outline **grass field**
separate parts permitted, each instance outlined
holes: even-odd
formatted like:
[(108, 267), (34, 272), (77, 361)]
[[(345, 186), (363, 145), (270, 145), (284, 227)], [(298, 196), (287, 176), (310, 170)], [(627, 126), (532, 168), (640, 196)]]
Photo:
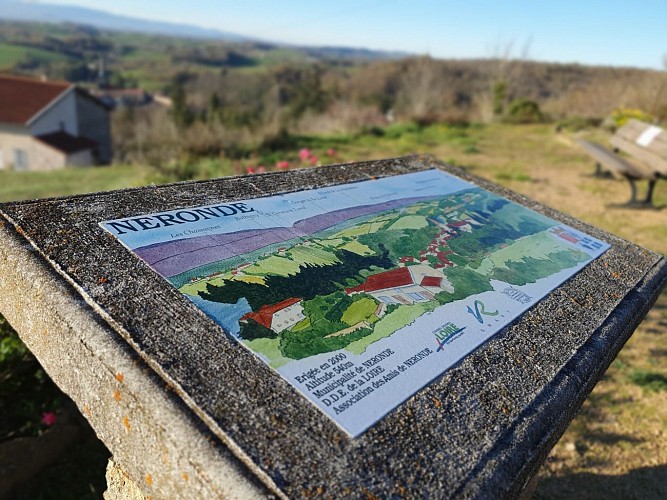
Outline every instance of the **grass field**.
[[(594, 164), (574, 143), (569, 132), (558, 133), (549, 125), (516, 126), (493, 124), (456, 127), (436, 125), (424, 129), (411, 125), (396, 125), (384, 130), (365, 134), (299, 138), (299, 147), (308, 147), (328, 163), (383, 158), (410, 153), (427, 153), (439, 159), (464, 166), (473, 174), (490, 180), (659, 253), (667, 254), (667, 181), (658, 181), (654, 196), (656, 210), (636, 210), (621, 205), (630, 198), (628, 182), (593, 177)], [(552, 452), (539, 475), (535, 498), (667, 498), (667, 293), (663, 293), (656, 304), (583, 406), (582, 410)], [(155, 178), (156, 172), (150, 168), (110, 167), (45, 173), (0, 172), (0, 201), (59, 195), (140, 185)], [(257, 164), (257, 159), (232, 165), (228, 159), (218, 168), (209, 168), (197, 177), (215, 176), (216, 172), (245, 171), (246, 165)], [(606, 131), (592, 130), (584, 133), (605, 141), (610, 136)], [(326, 148), (336, 148), (336, 155), (327, 159)], [(286, 152), (285, 157), (296, 157), (296, 151)]]
[(0, 202), (60, 196), (140, 186), (149, 183), (151, 175), (155, 174), (149, 167), (112, 166), (114, 167), (84, 168), (75, 168), (46, 172), (26, 172), (0, 171)]
[(13, 44), (0, 43), (0, 70), (12, 68), (16, 64), (31, 59), (43, 63), (62, 62), (68, 59), (66, 56), (45, 50)]

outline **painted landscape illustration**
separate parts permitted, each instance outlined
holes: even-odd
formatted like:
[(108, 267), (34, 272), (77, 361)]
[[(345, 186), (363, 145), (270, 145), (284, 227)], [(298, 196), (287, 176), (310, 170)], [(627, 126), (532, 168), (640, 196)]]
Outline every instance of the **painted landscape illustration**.
[(304, 219), (289, 228), (280, 227), (194, 237), (136, 248), (136, 252), (211, 317), (255, 352), (263, 355), (274, 368), (299, 359), (344, 348), (358, 355), (374, 342), (387, 336), (441, 305), (492, 290), (492, 279), (521, 286), (590, 260), (589, 254), (570, 245), (577, 238), (548, 218), (474, 186), (452, 194), (424, 199), (410, 198), (349, 208)]

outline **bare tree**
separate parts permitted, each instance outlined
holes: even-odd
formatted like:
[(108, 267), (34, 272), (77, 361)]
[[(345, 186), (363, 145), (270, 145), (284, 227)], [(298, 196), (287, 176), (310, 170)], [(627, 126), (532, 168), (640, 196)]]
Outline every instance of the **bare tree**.
[(524, 76), (524, 63), (530, 60), (530, 48), (533, 40), (529, 37), (521, 47), (518, 58), (514, 56), (514, 41), (505, 42), (498, 41), (489, 49), (491, 62), (489, 73), (489, 83), (488, 88), (481, 90), (476, 97), (478, 112), (482, 121), (490, 121), (503, 115), (516, 88)]
[(408, 61), (400, 81), (401, 90), (397, 100), (397, 105), (400, 109), (401, 113), (409, 118), (419, 122), (432, 120), (438, 112), (442, 110), (444, 94), (441, 75), (441, 65), (429, 56), (422, 56)]

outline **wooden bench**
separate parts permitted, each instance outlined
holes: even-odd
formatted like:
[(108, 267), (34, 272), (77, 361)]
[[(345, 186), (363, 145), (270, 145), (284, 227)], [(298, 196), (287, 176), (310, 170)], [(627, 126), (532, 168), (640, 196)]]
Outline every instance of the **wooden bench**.
[[(611, 139), (612, 151), (598, 144), (576, 137), (575, 142), (598, 163), (598, 173), (603, 166), (613, 175), (623, 177), (629, 181), (631, 188), (631, 198), (628, 204), (632, 206), (653, 206), (652, 198), (655, 185), (658, 179), (667, 177), (667, 134), (662, 128), (633, 119), (629, 121), (618, 130)], [(645, 200), (638, 201), (636, 183), (639, 179), (649, 181)], [(619, 151), (631, 156), (635, 161), (630, 161), (618, 155)]]

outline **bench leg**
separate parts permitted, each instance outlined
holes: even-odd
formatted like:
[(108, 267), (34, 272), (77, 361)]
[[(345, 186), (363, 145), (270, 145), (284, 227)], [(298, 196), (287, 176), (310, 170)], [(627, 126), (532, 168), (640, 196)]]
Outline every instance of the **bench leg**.
[(631, 190), (631, 198), (629, 202), (628, 201), (628, 205), (637, 205), (637, 189), (636, 184), (634, 179), (628, 178), (627, 179), (630, 184)]
[(648, 182), (648, 186), (646, 198), (644, 203), (649, 206), (653, 206), (652, 198), (655, 185), (657, 181), (655, 180), (649, 180)]
[(595, 170), (592, 176), (597, 178), (601, 178), (608, 179), (613, 177), (612, 173), (607, 170), (603, 169), (602, 165), (600, 162), (596, 162), (595, 166)]
[(653, 206), (652, 198), (656, 180), (648, 180), (648, 186), (645, 200), (638, 201), (637, 196), (637, 192), (636, 179), (626, 177), (630, 185), (631, 189), (631, 199), (628, 201), (627, 206), (641, 208), (648, 208)]

